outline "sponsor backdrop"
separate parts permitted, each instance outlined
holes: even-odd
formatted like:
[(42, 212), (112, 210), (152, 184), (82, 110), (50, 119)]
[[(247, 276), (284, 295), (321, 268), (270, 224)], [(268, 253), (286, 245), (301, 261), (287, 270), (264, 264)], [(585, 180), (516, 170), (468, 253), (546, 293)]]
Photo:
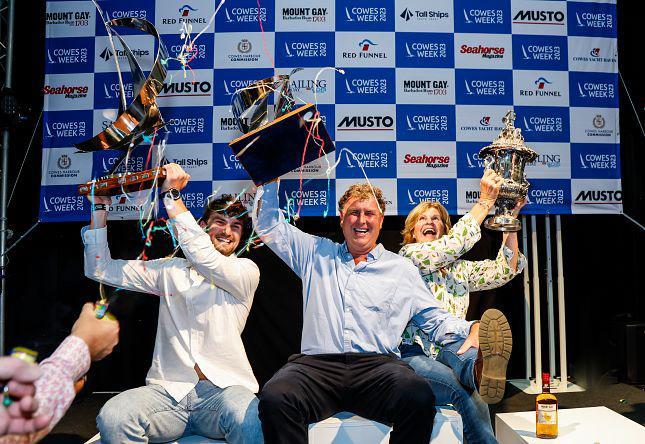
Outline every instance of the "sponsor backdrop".
[[(183, 196), (190, 208), (198, 211), (212, 191), (239, 193), (249, 203), (255, 190), (226, 143), (240, 135), (229, 108), (232, 93), (253, 81), (300, 67), (306, 68), (294, 75), (292, 90), (304, 102), (317, 102), (337, 151), (304, 167), (302, 189), (298, 171), (285, 175), (281, 193), (292, 198), (303, 216), (335, 214), (338, 195), (365, 175), (384, 190), (388, 203), (387, 214), (405, 215), (418, 202), (431, 199), (443, 203), (452, 214), (466, 212), (477, 199), (482, 163), (476, 153), (500, 132), (502, 116), (512, 107), (517, 114), (516, 125), (540, 157), (526, 169), (531, 186), (527, 214), (614, 213), (622, 211), (619, 150), (616, 6), (614, 1), (588, 1), (366, 0), (261, 0), (226, 1), (214, 21), (197, 40), (187, 70), (175, 58), (181, 51), (181, 24), (191, 26), (193, 36), (205, 28), (218, 2), (214, 0), (99, 0), (109, 18), (138, 17), (153, 21), (170, 53), (168, 81), (158, 100), (169, 130), (166, 158), (183, 166), (193, 177)], [(117, 152), (79, 153), (71, 145), (101, 131), (114, 119), (120, 98), (115, 59), (127, 66), (122, 49), (112, 50), (91, 1), (48, 1), (41, 207), (40, 218), (44, 221), (88, 220), (89, 204), (75, 194), (76, 184), (104, 174), (114, 163)], [(155, 51), (153, 38), (120, 29), (145, 71), (151, 66)], [(136, 204), (120, 195), (110, 215), (115, 218), (138, 218)], [(135, 150), (126, 168), (140, 168), (145, 164), (147, 146)], [(131, 99), (135, 91), (126, 85), (125, 94)], [(331, 69), (319, 70), (330, 65), (344, 70), (344, 74)], [(338, 165), (327, 177), (328, 165)]]

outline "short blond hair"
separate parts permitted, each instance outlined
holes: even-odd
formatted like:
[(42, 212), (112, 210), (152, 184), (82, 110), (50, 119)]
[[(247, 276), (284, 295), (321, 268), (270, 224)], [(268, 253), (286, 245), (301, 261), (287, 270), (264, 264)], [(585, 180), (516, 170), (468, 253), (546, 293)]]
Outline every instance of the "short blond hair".
[(445, 207), (441, 203), (434, 201), (423, 201), (412, 209), (406, 218), (404, 228), (401, 232), (403, 239), (402, 245), (416, 242), (414, 235), (414, 228), (420, 216), (427, 211), (432, 208), (436, 209), (440, 214), (441, 221), (443, 222), (445, 229), (443, 235), (445, 235), (452, 227), (451, 221), (448, 213)]
[(367, 183), (359, 183), (353, 185), (348, 188), (340, 199), (338, 203), (339, 212), (343, 212), (345, 206), (350, 199), (355, 198), (362, 200), (368, 200), (372, 197), (375, 198), (380, 209), (383, 215), (385, 213), (386, 205), (382, 191), (379, 187), (373, 186)]

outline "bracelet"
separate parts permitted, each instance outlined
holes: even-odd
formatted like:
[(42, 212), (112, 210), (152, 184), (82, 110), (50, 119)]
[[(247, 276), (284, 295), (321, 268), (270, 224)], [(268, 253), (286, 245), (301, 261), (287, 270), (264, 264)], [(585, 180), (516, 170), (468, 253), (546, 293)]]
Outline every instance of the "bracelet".
[(494, 202), (492, 202), (489, 200), (485, 200), (479, 199), (476, 203), (484, 207), (488, 212), (494, 206)]
[(97, 211), (107, 211), (107, 207), (106, 204), (102, 204), (98, 203), (100, 204), (92, 204), (91, 208), (92, 212)]

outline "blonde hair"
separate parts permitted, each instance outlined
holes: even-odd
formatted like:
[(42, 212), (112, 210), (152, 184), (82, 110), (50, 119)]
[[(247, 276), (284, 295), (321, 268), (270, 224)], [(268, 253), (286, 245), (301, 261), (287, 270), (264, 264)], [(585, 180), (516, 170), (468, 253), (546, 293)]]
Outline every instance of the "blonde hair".
[(427, 211), (432, 208), (436, 209), (440, 213), (440, 218), (443, 223), (445, 228), (442, 236), (450, 230), (452, 226), (449, 215), (445, 207), (440, 203), (433, 201), (425, 201), (420, 203), (414, 208), (410, 212), (406, 218), (404, 228), (401, 232), (403, 239), (402, 245), (404, 245), (415, 242), (414, 233), (414, 228), (420, 216)]
[(373, 186), (367, 183), (360, 183), (352, 185), (348, 188), (338, 202), (339, 213), (343, 211), (346, 204), (351, 198), (357, 198), (360, 200), (368, 200), (374, 196), (383, 215), (385, 212), (386, 204), (381, 190), (379, 187)]

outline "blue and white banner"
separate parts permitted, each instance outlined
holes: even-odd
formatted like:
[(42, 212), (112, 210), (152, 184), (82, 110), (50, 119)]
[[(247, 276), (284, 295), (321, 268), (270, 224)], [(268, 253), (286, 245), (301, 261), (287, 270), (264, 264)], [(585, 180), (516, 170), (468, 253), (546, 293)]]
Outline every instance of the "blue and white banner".
[[(256, 189), (226, 143), (241, 135), (229, 107), (232, 94), (256, 80), (305, 68), (293, 75), (292, 92), (303, 102), (316, 102), (337, 151), (284, 176), (282, 193), (302, 215), (336, 215), (336, 202), (349, 185), (368, 178), (384, 190), (388, 214), (406, 215), (420, 200), (438, 200), (453, 214), (467, 212), (478, 197), (478, 181), (484, 166), (476, 153), (500, 132), (504, 113), (513, 108), (527, 144), (540, 154), (525, 170), (531, 186), (526, 214), (566, 214), (617, 213), (622, 211), (619, 145), (616, 0), (547, 1), (525, 0), (311, 0), (227, 0), (210, 23), (219, 0), (97, 0), (109, 18), (138, 17), (154, 22), (169, 52), (167, 81), (157, 101), (168, 124), (165, 158), (183, 166), (193, 177), (185, 194), (192, 210), (199, 213), (206, 197), (213, 192), (240, 194), (249, 203)], [(121, 94), (115, 61), (119, 61), (124, 73), (126, 100), (134, 95), (123, 49), (111, 46), (91, 0), (48, 0), (44, 96), (41, 221), (73, 221), (89, 219), (89, 205), (76, 195), (76, 185), (106, 173), (115, 162), (116, 152), (78, 153), (72, 145), (103, 131), (115, 118)], [(150, 69), (156, 49), (154, 39), (131, 30), (118, 29), (146, 72)], [(132, 200), (118, 195), (111, 217), (126, 219), (140, 216)], [(182, 52), (182, 29), (199, 36), (191, 49), (187, 65), (177, 58)], [(147, 159), (147, 146), (141, 146), (130, 157), (127, 168), (142, 168)]]

